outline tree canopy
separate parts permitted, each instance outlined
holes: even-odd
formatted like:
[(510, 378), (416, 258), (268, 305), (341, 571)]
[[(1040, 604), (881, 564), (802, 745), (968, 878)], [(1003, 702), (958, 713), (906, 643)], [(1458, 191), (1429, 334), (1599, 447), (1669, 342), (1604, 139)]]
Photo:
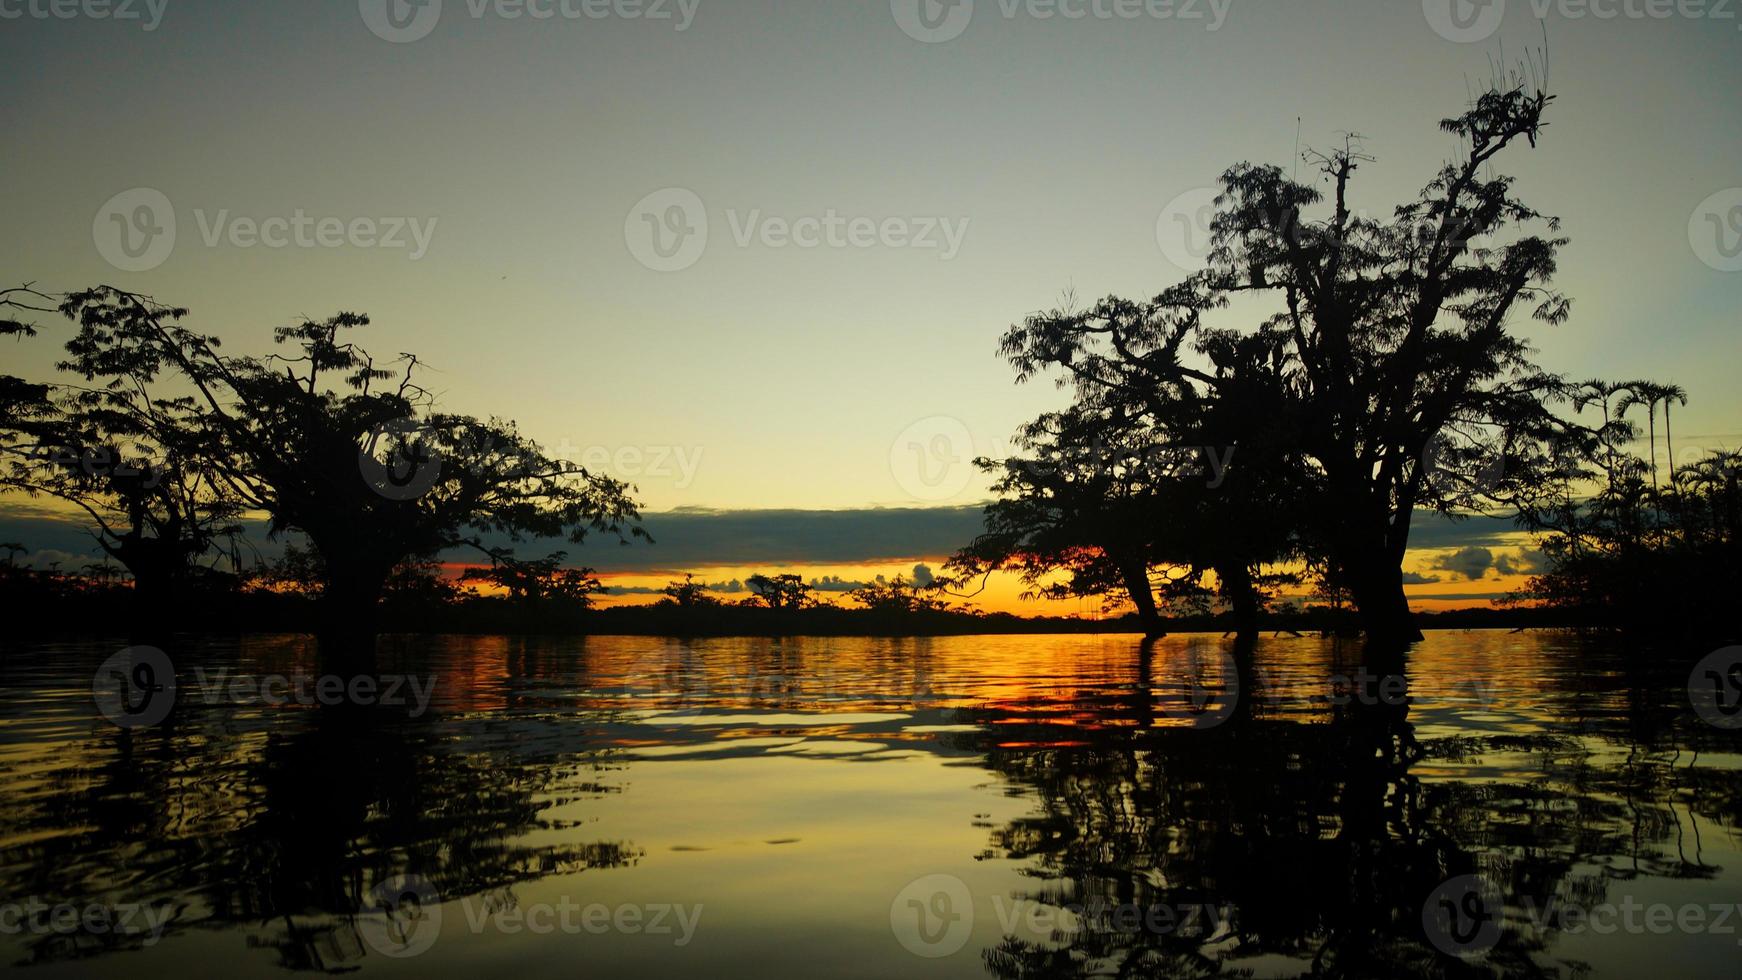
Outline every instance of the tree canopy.
[[(126, 564), (136, 551), (154, 548), (184, 563), (205, 552), (239, 512), (264, 514), (272, 534), (300, 531), (319, 553), (325, 636), (371, 638), (374, 611), (387, 579), (402, 562), (457, 548), (478, 551), (496, 568), (515, 568), (551, 583), (490, 539), (565, 538), (573, 543), (601, 533), (625, 542), (645, 535), (629, 485), (548, 454), (508, 421), (443, 411), (418, 380), (419, 359), (404, 354), (387, 367), (349, 337), (369, 319), (349, 311), (276, 329), (274, 339), (285, 350), (261, 356), (223, 355), (217, 339), (184, 326), (188, 311), (113, 287), (100, 286), (61, 297), (57, 309), (77, 325), (59, 369), (81, 382), (55, 382), (38, 391), (10, 384), (7, 417), (9, 483), (28, 490), (53, 493), (80, 504), (99, 525), (104, 547)], [(108, 461), (101, 473), (88, 472), (91, 458)], [(112, 512), (128, 516), (118, 527), (104, 516)]]
[[(1591, 434), (1554, 411), (1573, 397), (1573, 386), (1538, 366), (1518, 324), (1521, 319), (1557, 326), (1567, 318), (1571, 302), (1551, 286), (1560, 247), (1559, 220), (1524, 203), (1497, 165), (1506, 153), (1538, 142), (1552, 97), (1521, 78), (1509, 78), (1439, 125), (1459, 142), (1461, 152), (1385, 218), (1363, 215), (1353, 205), (1356, 172), (1371, 161), (1355, 137), (1335, 152), (1306, 154), (1314, 175), (1301, 181), (1277, 165), (1237, 164), (1221, 175), (1207, 267), (1144, 301), (1110, 297), (1081, 310), (1073, 305), (1031, 316), (1008, 330), (1001, 348), (1022, 381), (1047, 374), (1074, 392), (1076, 414), (1125, 432), (1135, 427), (1238, 451), (1218, 509), (1155, 501), (1152, 519), (1125, 526), (1196, 525), (1230, 555), (1220, 562), (1228, 571), (1319, 549), (1352, 593), (1369, 636), (1385, 643), (1417, 638), (1403, 593), (1401, 567), (1416, 509), (1460, 513), (1473, 506), (1503, 505), (1521, 491), (1567, 475), (1561, 462)], [(1007, 483), (1005, 487), (1034, 502), (1055, 489)], [(993, 532), (1011, 515), (994, 509)]]

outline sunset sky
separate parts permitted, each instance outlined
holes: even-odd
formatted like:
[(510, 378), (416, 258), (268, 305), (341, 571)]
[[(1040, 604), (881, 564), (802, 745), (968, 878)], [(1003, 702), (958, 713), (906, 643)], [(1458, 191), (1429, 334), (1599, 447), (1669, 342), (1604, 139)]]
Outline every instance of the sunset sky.
[[(684, 569), (718, 582), (761, 570), (865, 579), (939, 561), (974, 532), (986, 485), (967, 458), (1003, 454), (1017, 425), (1064, 400), (1048, 383), (1017, 386), (995, 349), (1007, 325), (1064, 297), (1151, 296), (1191, 269), (1195, 247), (1188, 219), (1220, 171), (1241, 160), (1288, 164), (1298, 144), (1329, 147), (1354, 130), (1375, 162), (1361, 168), (1355, 206), (1379, 215), (1415, 192), (1456, 148), (1437, 128), (1492, 71), (1548, 41), (1549, 87), (1560, 94), (1540, 148), (1508, 157), (1521, 197), (1566, 222), (1559, 286), (1575, 300), (1568, 325), (1525, 327), (1546, 367), (1573, 377), (1648, 377), (1685, 386), (1691, 401), (1674, 415), (1681, 456), (1742, 442), (1742, 323), (1742, 9), (1712, 3), (1704, 16), (1649, 17), (1634, 4), (1492, 2), (1470, 21), (1446, 19), (1449, 0), (1224, 0), (1152, 5), (1064, 0), (1084, 17), (1041, 16), (1057, 3), (993, 0), (952, 7), (925, 0), (657, 0), (492, 2), (135, 0), (132, 19), (53, 16), (44, 0), (4, 0), (0, 44), (10, 86), (2, 108), (6, 279), (57, 291), (105, 282), (192, 308), (189, 326), (221, 336), (231, 352), (264, 352), (274, 325), (345, 309), (374, 318), (362, 341), (379, 354), (416, 351), (446, 409), (511, 418), (545, 446), (637, 484), (658, 545), (583, 554), (621, 585), (650, 585)], [(1519, 582), (1528, 542), (1487, 523), (1451, 527), (1424, 518), (1411, 561), (1423, 607), (1458, 605)], [(47, 551), (76, 551), (79, 537), (12, 506), (0, 534)], [(36, 340), (4, 347), (7, 372), (46, 378), (64, 325), (51, 322)], [(1006, 583), (983, 606), (1018, 608)]]

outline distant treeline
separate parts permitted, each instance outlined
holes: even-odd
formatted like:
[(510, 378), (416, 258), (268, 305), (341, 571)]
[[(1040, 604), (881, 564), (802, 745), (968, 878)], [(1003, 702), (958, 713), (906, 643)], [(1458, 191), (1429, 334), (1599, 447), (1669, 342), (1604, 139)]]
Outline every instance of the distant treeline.
[[(685, 602), (669, 597), (650, 604), (604, 607), (573, 599), (530, 602), (510, 596), (402, 582), (402, 587), (390, 589), (381, 609), (382, 632), (399, 633), (712, 636), (931, 636), (989, 634), (1136, 634), (1148, 631), (1136, 613), (1090, 618), (989, 613), (925, 603), (914, 605), (851, 606), (816, 603), (780, 609), (756, 599), (730, 604), (710, 598)], [(137, 596), (128, 583), (100, 574), (73, 574), (0, 566), (0, 586), (16, 614), (10, 617), (13, 635), (130, 634)], [(202, 633), (308, 633), (315, 621), (318, 595), (304, 590), (238, 589), (215, 582), (212, 588), (191, 596), (170, 618)], [(1522, 607), (1507, 609), (1476, 608), (1421, 615), (1424, 628), (1522, 628), (1572, 625), (1564, 612)], [(1360, 628), (1353, 611), (1311, 604), (1305, 608), (1268, 610), (1262, 620), (1264, 630), (1312, 634), (1351, 634)], [(1168, 632), (1230, 632), (1237, 627), (1232, 612), (1171, 616), (1163, 621)], [(903, 585), (890, 582), (885, 588), (899, 592)]]

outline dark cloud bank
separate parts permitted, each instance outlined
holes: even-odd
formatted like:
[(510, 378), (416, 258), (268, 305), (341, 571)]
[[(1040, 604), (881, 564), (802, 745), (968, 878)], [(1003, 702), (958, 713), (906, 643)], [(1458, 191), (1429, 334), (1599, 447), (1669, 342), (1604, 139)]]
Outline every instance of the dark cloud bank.
[[(656, 542), (619, 545), (613, 540), (592, 539), (579, 547), (563, 541), (538, 541), (519, 544), (520, 553), (530, 555), (565, 549), (571, 562), (617, 573), (722, 566), (870, 563), (945, 556), (973, 539), (982, 530), (981, 511), (978, 505), (936, 508), (888, 508), (822, 511), (790, 509), (748, 510), (683, 509), (644, 515), (644, 524)], [(93, 540), (77, 522), (12, 511), (0, 514), (0, 541), (19, 542), (34, 552), (54, 551), (69, 556), (97, 556)], [(1502, 547), (1516, 543), (1514, 525), (1504, 519), (1476, 518), (1455, 522), (1430, 513), (1416, 515), (1411, 544), (1417, 549)], [(265, 541), (263, 532), (255, 537), (263, 554), (276, 555), (281, 546)]]

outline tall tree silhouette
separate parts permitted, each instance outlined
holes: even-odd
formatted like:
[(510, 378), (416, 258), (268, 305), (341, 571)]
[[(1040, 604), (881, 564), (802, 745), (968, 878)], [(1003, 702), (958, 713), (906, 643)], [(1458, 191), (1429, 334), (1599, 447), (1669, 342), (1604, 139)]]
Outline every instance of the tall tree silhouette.
[(1618, 416), (1623, 417), (1633, 408), (1642, 405), (1646, 408), (1648, 415), (1647, 435), (1648, 441), (1649, 477), (1654, 495), (1658, 494), (1658, 465), (1656, 451), (1655, 424), (1657, 408), (1662, 396), (1658, 386), (1646, 381), (1631, 381), (1623, 384), (1621, 397), (1616, 406)]
[[(214, 552), (217, 542), (239, 535), (240, 502), (212, 469), (203, 447), (196, 402), (187, 397), (158, 394), (135, 379), (103, 376), (71, 361), (59, 365), (64, 370), (81, 370), (87, 383), (29, 384), (15, 378), (0, 379), (0, 440), (0, 486), (32, 496), (47, 496), (72, 504), (85, 514), (92, 537), (107, 556), (120, 563), (133, 578), (133, 625), (149, 632), (175, 615), (192, 587), (214, 581), (214, 568), (225, 556)], [(26, 299), (8, 301), (37, 312), (53, 297), (29, 289)], [(37, 332), (32, 325), (11, 320), (6, 332), (29, 336)]]
[(801, 576), (789, 573), (772, 575), (758, 574), (750, 576), (745, 582), (754, 595), (745, 602), (758, 603), (771, 609), (802, 609), (814, 604), (813, 588), (804, 582)]
[[(1301, 448), (1320, 477), (1324, 540), (1356, 600), (1368, 636), (1385, 645), (1420, 638), (1404, 597), (1402, 569), (1412, 514), (1419, 507), (1450, 509), (1452, 498), (1503, 495), (1509, 486), (1536, 479), (1512, 458), (1549, 456), (1520, 450), (1558, 440), (1565, 428), (1548, 407), (1571, 394), (1568, 385), (1534, 365), (1529, 346), (1513, 327), (1515, 313), (1553, 325), (1565, 321), (1570, 301), (1550, 288), (1559, 248), (1558, 221), (1513, 197), (1513, 179), (1493, 171), (1505, 151), (1538, 140), (1551, 97), (1516, 78), (1493, 87), (1440, 127), (1462, 141), (1463, 157), (1444, 166), (1418, 194), (1383, 221), (1355, 213), (1350, 185), (1366, 158), (1354, 143), (1330, 154), (1309, 154), (1327, 188), (1297, 181), (1282, 167), (1241, 163), (1222, 175), (1208, 268), (1141, 304), (1125, 303), (1100, 316), (1062, 311), (1034, 315), (1008, 332), (1002, 348), (1022, 379), (1058, 369), (1070, 383), (1137, 397), (1187, 384), (1203, 398), (1218, 397), (1229, 384), (1194, 358), (1217, 333), (1206, 322), (1238, 296), (1266, 310), (1249, 334), (1271, 338), (1284, 366)], [(1485, 445), (1507, 453), (1498, 481), (1478, 478)]]
[(1601, 409), (1602, 423), (1596, 434), (1601, 447), (1601, 455), (1608, 484), (1612, 487), (1617, 477), (1622, 443), (1633, 437), (1635, 430), (1625, 417), (1625, 411), (1621, 406), (1625, 403), (1631, 386), (1639, 382), (1608, 381), (1600, 379), (1592, 379), (1577, 384), (1573, 387), (1570, 399), (1572, 407), (1581, 413), (1593, 404)]
[[(1188, 600), (1199, 593), (1202, 569), (1194, 566), (1179, 525), (1161, 520), (1172, 499), (1183, 505), (1179, 454), (1157, 445), (1141, 420), (1126, 414), (1122, 407), (1075, 406), (1069, 411), (1044, 414), (1024, 428), (1017, 438), (1026, 455), (999, 461), (979, 460), (981, 467), (998, 474), (992, 489), (1001, 496), (985, 508), (986, 531), (952, 558), (949, 567), (961, 583), (998, 568), (1018, 571), (1032, 596), (1105, 595), (1112, 601), (1129, 600), (1148, 636), (1163, 635), (1157, 591), (1163, 603)], [(1063, 581), (1048, 581), (1062, 573)]]
[[(953, 568), (965, 576), (999, 565), (1020, 569), (1031, 587), (1056, 570), (1070, 571), (1069, 582), (1035, 590), (1129, 597), (1151, 637), (1161, 632), (1151, 573), (1159, 569), (1162, 600), (1202, 601), (1210, 571), (1240, 633), (1255, 634), (1266, 583), (1279, 577), (1267, 567), (1308, 556), (1315, 518), (1303, 505), (1314, 483), (1295, 434), (1284, 348), (1275, 336), (1206, 331), (1197, 344), (1218, 386), (1207, 393), (1183, 378), (1146, 385), (1078, 383), (1076, 402), (1068, 411), (1043, 415), (1018, 435), (1029, 456), (986, 465), (1003, 472), (993, 488), (1005, 497), (987, 507), (988, 532), (958, 556)], [(1110, 298), (1075, 316), (1091, 329), (1118, 330), (1153, 313), (1151, 305)]]
[(605, 587), (593, 574), (593, 569), (564, 566), (566, 553), (558, 551), (539, 559), (518, 559), (508, 549), (491, 549), (491, 563), (489, 567), (469, 570), (461, 576), (461, 580), (484, 582), (507, 591), (511, 600), (532, 609), (548, 602), (565, 603), (578, 608), (590, 608), (593, 594), (605, 591)]
[(217, 340), (180, 325), (187, 311), (104, 285), (68, 296), (61, 310), (78, 324), (65, 367), (110, 386), (149, 392), (172, 384), (193, 392), (187, 399), (199, 426), (201, 459), (244, 506), (267, 513), (273, 531), (300, 530), (321, 555), (323, 649), (340, 661), (365, 665), (371, 654), (378, 602), (391, 571), (404, 560), (463, 546), (488, 552), (483, 536), (584, 538), (591, 531), (624, 539), (644, 535), (628, 485), (547, 455), (509, 422), (436, 411), (432, 395), (415, 383), (416, 357), (406, 355), (397, 374), (378, 367), (369, 352), (346, 339), (347, 331), (368, 324), (367, 316), (349, 313), (277, 329), (276, 340), (292, 347), (291, 356), (243, 357), (220, 355)]

